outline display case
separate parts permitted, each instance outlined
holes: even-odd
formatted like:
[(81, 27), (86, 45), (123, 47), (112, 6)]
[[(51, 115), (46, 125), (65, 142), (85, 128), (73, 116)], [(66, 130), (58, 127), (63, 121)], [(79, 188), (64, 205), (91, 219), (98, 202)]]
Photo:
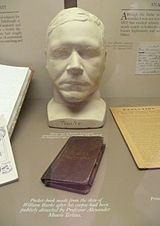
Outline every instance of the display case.
[[(128, 226), (159, 226), (160, 219), (159, 215), (160, 195), (159, 189), (160, 169), (154, 169), (142, 170), (138, 169), (110, 111), (110, 107), (117, 106), (128, 106), (159, 105), (160, 99), (160, 62), (159, 58), (160, 54), (160, 5), (158, 1), (132, 0), (115, 1), (95, 0), (90, 1), (78, 0), (78, 6), (95, 14), (103, 21), (106, 31), (105, 37), (107, 49), (106, 66), (100, 88), (101, 94), (106, 103), (107, 108), (104, 126), (100, 128), (84, 129), (64, 129), (48, 127), (47, 114), (47, 104), (52, 96), (52, 85), (46, 69), (45, 46), (45, 38), (47, 25), (51, 20), (64, 6), (64, 1), (47, 1), (15, 0), (11, 1), (1, 0), (0, 5), (0, 63), (5, 64), (31, 67), (34, 71), (34, 76), (11, 139), (11, 143), (19, 177), (18, 181), (0, 187), (0, 197), (1, 201), (0, 214), (0, 225), (24, 226), (31, 225), (48, 226), (52, 225), (60, 226), (64, 225), (91, 226), (107, 225)], [(67, 141), (71, 136), (102, 136), (106, 145), (105, 150), (92, 187), (89, 193), (85, 195), (44, 186), (41, 180), (42, 175)]]

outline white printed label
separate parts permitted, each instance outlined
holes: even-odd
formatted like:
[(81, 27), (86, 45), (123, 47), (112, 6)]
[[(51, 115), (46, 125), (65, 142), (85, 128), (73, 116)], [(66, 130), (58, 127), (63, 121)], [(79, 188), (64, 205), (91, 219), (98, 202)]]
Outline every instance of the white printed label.
[(160, 42), (144, 42), (140, 43), (140, 44), (138, 48), (137, 55), (136, 71), (136, 74), (141, 74), (139, 75), (146, 74), (160, 74)]

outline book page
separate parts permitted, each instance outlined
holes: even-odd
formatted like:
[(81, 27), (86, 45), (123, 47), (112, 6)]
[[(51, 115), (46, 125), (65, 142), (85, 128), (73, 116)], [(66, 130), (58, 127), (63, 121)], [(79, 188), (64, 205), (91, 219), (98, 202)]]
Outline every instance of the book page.
[(143, 106), (141, 107), (111, 107), (111, 111), (124, 138), (139, 168), (160, 168), (160, 106)]
[(6, 125), (6, 123), (3, 116), (0, 116), (0, 185), (8, 183), (12, 181), (14, 181), (18, 179), (18, 176), (16, 167), (14, 159), (10, 142)]
[(5, 118), (8, 126), (9, 121), (13, 111), (22, 88), (29, 70), (29, 68), (25, 67), (16, 67), (4, 65), (0, 65), (0, 114), (2, 114), (6, 117)]

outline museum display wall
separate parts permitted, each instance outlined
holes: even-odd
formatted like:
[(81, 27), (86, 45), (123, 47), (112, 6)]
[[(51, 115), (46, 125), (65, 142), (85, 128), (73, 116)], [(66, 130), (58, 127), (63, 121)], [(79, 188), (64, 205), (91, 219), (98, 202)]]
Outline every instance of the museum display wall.
[[(159, 36), (160, 15), (159, 6), (156, 1), (147, 1), (143, 0), (139, 1), (129, 0), (118, 1), (100, 0), (93, 0), (91, 5), (90, 1), (78, 0), (78, 6), (87, 10), (98, 16), (104, 23), (106, 31), (106, 42), (107, 48), (106, 69), (101, 84), (101, 92), (103, 97), (157, 97), (160, 93), (159, 88), (160, 76), (159, 53), (160, 49)], [(34, 98), (50, 98), (52, 95), (52, 86), (45, 66), (46, 62), (44, 50), (45, 48), (45, 42), (46, 28), (51, 19), (65, 6), (63, 1), (37, 1), (13, 0), (12, 2), (1, 0), (1, 12), (6, 5), (7, 10), (15, 11), (11, 21), (5, 22), (1, 13), (1, 20), (2, 24), (7, 23), (11, 26), (16, 23), (16, 34), (9, 33), (1, 29), (0, 42), (0, 47), (1, 51), (0, 60), (2, 64), (30, 66), (36, 73), (29, 92), (29, 97)]]

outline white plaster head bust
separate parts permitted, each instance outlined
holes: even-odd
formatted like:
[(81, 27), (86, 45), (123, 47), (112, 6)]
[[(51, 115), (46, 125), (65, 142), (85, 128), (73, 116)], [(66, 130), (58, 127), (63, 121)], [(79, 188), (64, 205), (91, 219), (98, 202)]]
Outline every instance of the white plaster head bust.
[[(94, 15), (80, 8), (69, 8), (61, 11), (51, 22), (48, 27), (47, 34), (46, 54), (47, 62), (46, 67), (53, 82), (54, 102), (51, 100), (49, 104), (48, 111), (54, 113), (53, 107), (54, 109), (56, 103), (65, 105), (66, 111), (71, 111), (71, 115), (76, 108), (76, 113), (83, 111), (84, 105), (88, 104), (91, 101), (99, 97), (99, 90), (98, 92), (99, 85), (105, 66), (106, 51), (105, 44), (103, 23)], [(48, 114), (52, 117), (50, 113)]]

